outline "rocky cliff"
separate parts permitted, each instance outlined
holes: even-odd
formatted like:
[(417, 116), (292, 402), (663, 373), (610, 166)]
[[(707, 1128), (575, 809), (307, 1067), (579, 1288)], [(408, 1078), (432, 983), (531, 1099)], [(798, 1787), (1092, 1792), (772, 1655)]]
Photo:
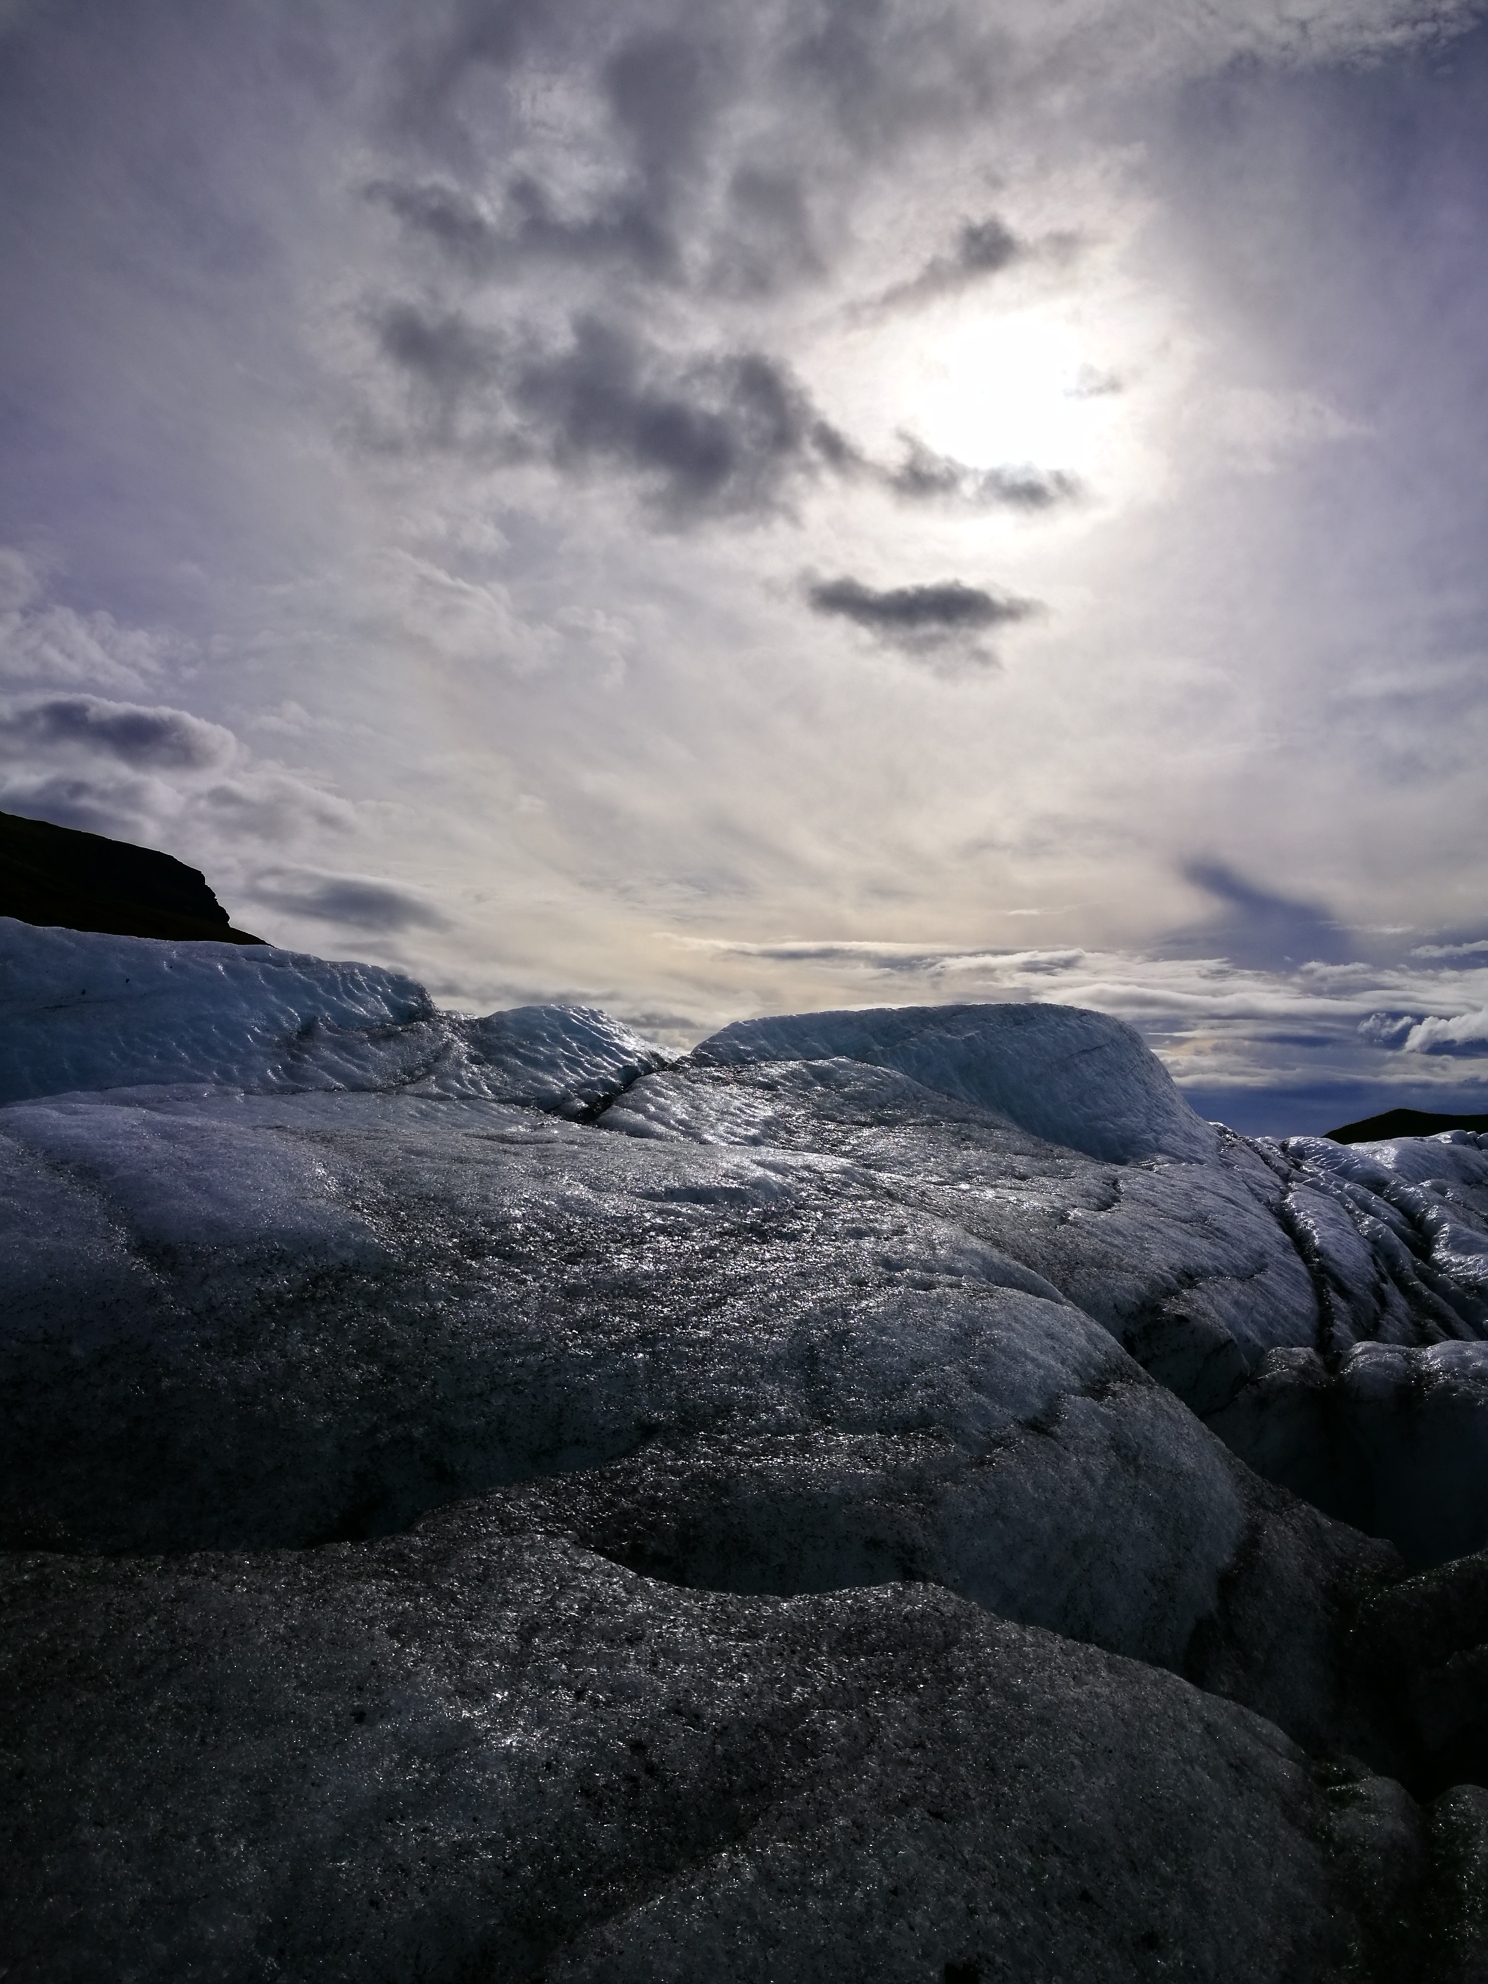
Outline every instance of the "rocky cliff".
[(97, 835), (0, 812), (0, 915), (38, 926), (57, 926), (74, 930), (158, 938), (256, 944), (263, 941), (233, 927), (202, 874), (166, 854)]

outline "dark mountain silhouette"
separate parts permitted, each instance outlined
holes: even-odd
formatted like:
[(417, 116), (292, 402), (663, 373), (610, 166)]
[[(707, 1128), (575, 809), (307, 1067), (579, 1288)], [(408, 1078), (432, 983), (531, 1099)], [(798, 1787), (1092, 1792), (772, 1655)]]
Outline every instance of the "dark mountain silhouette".
[(109, 934), (253, 944), (265, 941), (234, 927), (200, 872), (163, 853), (102, 836), (0, 812), (0, 913), (27, 923)]
[(1453, 1112), (1435, 1113), (1404, 1107), (1399, 1107), (1325, 1132), (1332, 1141), (1348, 1144), (1406, 1136), (1428, 1136), (1452, 1129), (1463, 1129), (1476, 1132), (1488, 1132), (1488, 1115)]

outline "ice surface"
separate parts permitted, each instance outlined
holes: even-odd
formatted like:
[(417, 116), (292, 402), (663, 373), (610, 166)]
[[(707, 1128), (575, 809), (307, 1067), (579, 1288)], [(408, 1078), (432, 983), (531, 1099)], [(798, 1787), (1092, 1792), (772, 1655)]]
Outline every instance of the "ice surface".
[(1460, 1130), (1434, 1136), (1344, 1147), (1313, 1136), (1258, 1145), (1288, 1187), (1304, 1255), (1312, 1265), (1324, 1303), (1324, 1349), (1340, 1354), (1361, 1336), (1409, 1343), (1451, 1337), (1476, 1340), (1488, 1333), (1488, 1138)]
[(553, 1006), (522, 1007), (474, 1021), (436, 1011), (425, 989), (405, 976), (358, 963), (333, 963), (276, 948), (105, 936), (32, 926), (0, 917), (0, 1101), (145, 1084), (200, 1083), (254, 1089), (387, 1089), (524, 1102), (580, 1114), (668, 1057), (622, 1024), (593, 1009)]
[(393, 1028), (433, 1017), (429, 996), (413, 980), (361, 964), (336, 964), (271, 948), (105, 936), (32, 926), (0, 917), (0, 1098), (9, 1101), (72, 1090), (90, 1090), (143, 1082), (191, 1081), (250, 1084), (271, 1081), (307, 1029)]
[(1206, 1162), (1104, 1161), (1022, 1129), (1001, 1113), (950, 1096), (896, 1071), (845, 1059), (713, 1065), (694, 1056), (675, 1069), (638, 1080), (601, 1119), (603, 1128), (633, 1136), (737, 1147), (771, 1146), (836, 1155), (868, 1168), (894, 1196), (944, 1217), (1023, 1262), (1105, 1326), (1194, 1404), (1220, 1403), (1268, 1347), (1314, 1339), (1317, 1310), (1312, 1281), (1274, 1210), (1284, 1196), (1274, 1176), (1237, 1140), (1220, 1141), (1206, 1124), (1211, 1153)]
[(997, 1619), (932, 1588), (906, 1585), (786, 1600), (680, 1591), (466, 1504), (404, 1538), (290, 1556), (15, 1561), (7, 1580), (0, 1700), (21, 1711), (4, 1731), (17, 1844), (0, 1897), (0, 1930), (12, 1976), (65, 1984), (100, 1978), (364, 1979), (737, 1980), (1075, 1979), (1120, 1984), (1167, 1974), (1225, 1984), (1341, 1984), (1360, 1975), (1421, 1976), (1430, 1955), (1422, 1924), (1473, 1949), (1473, 1867), (1482, 1854), (1481, 1814), (1460, 1793), (1426, 1814), (1395, 1784), (1346, 1764), (1319, 1767), (1265, 1722), (1163, 1673)]
[(1117, 1162), (1158, 1155), (1201, 1160), (1213, 1154), (1216, 1134), (1188, 1106), (1162, 1066), (1131, 1028), (1106, 1015), (1058, 1005), (1000, 1004), (830, 1012), (734, 1023), (698, 1046), (691, 1059), (700, 1064), (743, 1065), (773, 1061), (847, 1060), (896, 1069), (925, 1086), (998, 1113), (1047, 1141)]
[(1453, 1771), (1488, 1778), (1488, 1558), (1437, 1561), (1488, 1540), (1488, 1140), (1460, 1134), (1344, 1149), (1320, 1138), (1249, 1143), (1195, 1119), (1132, 1034), (1097, 1015), (1017, 1006), (825, 1015), (733, 1027), (675, 1066), (606, 1015), (553, 1006), (460, 1020), (396, 974), (271, 952), (102, 938), (6, 925), (0, 1130), (0, 1520), (14, 1593), (0, 1696), (29, 1703), (4, 1756), (23, 1759), (9, 1950), (22, 1977), (697, 1977), (1337, 1977), (1419, 1974), (1427, 1919), (1477, 1962), (1470, 1870), (1488, 1855), (1488, 1810), (1452, 1790)]
[(1488, 1546), (1488, 1343), (1447, 1342), (1418, 1348), (1365, 1341), (1355, 1346), (1331, 1371), (1311, 1349), (1272, 1352), (1245, 1388), (1210, 1423), (1249, 1465), (1344, 1521), (1392, 1541), (1409, 1563), (1430, 1565)]
[[(881, 1576), (904, 1564), (912, 1528), (922, 1569), (1000, 1609), (1175, 1666), (1238, 1546), (1245, 1515), (1226, 1454), (1091, 1318), (986, 1238), (886, 1193), (878, 1176), (832, 1155), (650, 1143), (557, 1124), (537, 1137), (501, 1105), (367, 1096), (339, 1123), (331, 1096), (171, 1096), (39, 1101), (0, 1111), (0, 1146), (30, 1193), (24, 1225), (7, 1235), (6, 1274), (14, 1293), (4, 1371), (14, 1437), (1, 1461), (13, 1538), (117, 1549), (287, 1545), (396, 1527), (450, 1495), (647, 1454), (663, 1469), (715, 1480), (721, 1450), (775, 1457), (753, 1515), (776, 1589), (854, 1582), (866, 1561), (859, 1531), (884, 1491), (849, 1452), (852, 1438), (869, 1438), (908, 1507), (899, 1544), (869, 1552)], [(58, 1238), (76, 1233), (70, 1268), (58, 1276)], [(742, 1574), (747, 1548), (714, 1538)], [(633, 1495), (654, 1500), (652, 1476), (642, 1467)], [(75, 1224), (80, 1190), (93, 1226)]]

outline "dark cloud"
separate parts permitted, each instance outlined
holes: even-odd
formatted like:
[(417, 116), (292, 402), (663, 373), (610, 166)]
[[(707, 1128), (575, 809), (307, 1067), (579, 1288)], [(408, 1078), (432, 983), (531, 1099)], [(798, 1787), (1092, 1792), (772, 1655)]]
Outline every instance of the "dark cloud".
[(899, 464), (881, 472), (885, 485), (901, 498), (910, 501), (948, 501), (980, 507), (1007, 507), (1035, 512), (1075, 500), (1082, 492), (1078, 479), (1064, 471), (1044, 469), (1032, 464), (1005, 465), (981, 470), (933, 451), (912, 436), (903, 436), (905, 452)]
[(850, 577), (811, 585), (807, 596), (815, 612), (848, 618), (857, 624), (882, 632), (977, 631), (1026, 618), (1033, 609), (1031, 602), (1000, 597), (957, 581), (877, 591)]
[(956, 253), (949, 266), (956, 275), (973, 278), (996, 272), (1006, 266), (1022, 252), (1022, 245), (1001, 220), (994, 216), (981, 221), (964, 223), (961, 228)]
[[(615, 145), (604, 182), (591, 192), (589, 212), (572, 211), (530, 172), (512, 179), (493, 212), (457, 186), (378, 180), (368, 191), (411, 229), (473, 272), (491, 274), (523, 259), (550, 258), (583, 267), (621, 260), (655, 279), (674, 280), (680, 269), (679, 213), (692, 204), (711, 178), (710, 131), (729, 94), (718, 49), (672, 27), (635, 33), (610, 48), (615, 18), (559, 21), (541, 0), (506, 0), (506, 4), (461, 9), (443, 42), (413, 58), (398, 120), (424, 132), (461, 130), (452, 102), (459, 80), (475, 65), (506, 71), (519, 64), (535, 39), (566, 35), (565, 68), (571, 77), (585, 76), (596, 95), (595, 123), (608, 122)], [(475, 164), (463, 144), (454, 148), (467, 174)]]
[(816, 7), (796, 10), (806, 27), (777, 57), (777, 76), (789, 91), (805, 88), (811, 110), (826, 112), (831, 124), (856, 151), (882, 158), (919, 132), (949, 133), (969, 118), (985, 118), (999, 97), (998, 59), (1006, 49), (997, 27), (949, 9), (898, 8), (883, 0), (821, 0)]
[(465, 0), (445, 15), (435, 34), (404, 44), (391, 68), (396, 78), (391, 120), (396, 128), (426, 139), (447, 129), (452, 120), (451, 100), (468, 70), (481, 65), (503, 73), (516, 63), (551, 22), (553, 12), (547, 0)]
[(523, 412), (541, 425), (556, 460), (569, 463), (608, 460), (650, 481), (662, 507), (676, 518), (700, 508), (716, 514), (768, 510), (779, 506), (787, 480), (817, 457), (820, 422), (804, 392), (782, 366), (758, 353), (731, 354), (686, 362), (674, 370), (616, 329), (592, 319), (579, 323), (571, 350), (556, 359), (533, 362), (518, 378), (513, 396)]
[(1358, 1026), (1358, 1034), (1370, 1045), (1392, 1049), (1401, 1047), (1420, 1018), (1419, 1014), (1385, 1011), (1369, 1014)]
[(237, 847), (254, 842), (294, 842), (308, 833), (347, 832), (356, 828), (356, 810), (349, 802), (290, 774), (266, 770), (212, 784), (201, 795), (200, 804), (215, 833), (230, 835)]
[(625, 131), (646, 182), (659, 194), (668, 190), (678, 173), (696, 164), (722, 98), (715, 62), (697, 41), (673, 29), (641, 33), (625, 41), (606, 62), (603, 75), (604, 91), (616, 123)]
[(671, 278), (678, 272), (679, 254), (673, 234), (665, 224), (663, 215), (643, 198), (623, 196), (607, 201), (592, 215), (578, 220), (560, 216), (547, 190), (535, 179), (527, 175), (514, 181), (507, 192), (512, 224), (510, 239), (514, 252), (530, 258), (564, 261), (583, 267), (626, 262), (653, 279)]
[(686, 356), (660, 351), (619, 325), (592, 315), (576, 319), (567, 349), (519, 351), (459, 311), (438, 312), (404, 301), (386, 308), (375, 323), (380, 347), (414, 388), (414, 410), (426, 444), (512, 460), (544, 459), (569, 470), (608, 464), (648, 484), (655, 514), (672, 526), (696, 517), (769, 513), (782, 508), (793, 480), (820, 470), (876, 483), (903, 501), (1037, 512), (1078, 499), (1082, 485), (1067, 472), (1020, 464), (981, 469), (937, 453), (908, 435), (898, 464), (877, 464), (822, 417), (786, 366), (759, 351)]
[[(755, 298), (824, 274), (834, 227), (831, 192), (847, 163), (835, 114), (874, 99), (892, 127), (911, 97), (946, 107), (966, 82), (948, 27), (928, 39), (876, 0), (818, 6), (803, 39), (784, 43), (726, 15), (636, 29), (635, 19), (578, 7), (560, 23), (509, 0), (488, 10), (460, 7), (423, 58), (423, 100), (458, 125), (455, 83), (473, 65), (528, 70), (533, 37), (561, 46), (564, 74), (590, 112), (581, 175), (531, 154), (507, 183), (482, 152), (444, 148), (445, 163), (435, 177), (378, 179), (366, 189), (416, 239), (482, 289), (479, 304), (438, 297), (438, 271), (423, 298), (382, 309), (379, 342), (412, 387), (422, 441), (492, 461), (545, 460), (565, 470), (616, 469), (646, 487), (653, 516), (672, 527), (692, 517), (778, 512), (801, 477), (823, 469), (881, 487), (903, 501), (1041, 511), (1076, 495), (1073, 477), (1028, 465), (974, 468), (907, 440), (901, 461), (876, 462), (822, 419), (781, 359), (756, 350), (663, 350), (655, 340), (646, 285)], [(1000, 217), (969, 218), (904, 293), (922, 294), (987, 279), (1026, 250)], [(763, 60), (780, 106), (798, 107), (773, 149), (737, 110), (758, 83)], [(571, 342), (554, 345), (551, 311), (559, 296), (573, 314)], [(807, 192), (820, 196), (820, 242)], [(561, 267), (563, 288), (533, 265)]]
[(343, 875), (291, 876), (261, 878), (251, 891), (254, 899), (277, 908), (363, 930), (391, 932), (414, 928), (447, 928), (447, 919), (421, 897), (392, 883), (370, 878)]
[(994, 593), (956, 581), (878, 590), (848, 576), (834, 580), (808, 583), (806, 597), (817, 614), (849, 620), (905, 654), (952, 672), (968, 665), (985, 669), (996, 666), (996, 656), (980, 639), (993, 629), (1025, 620), (1041, 610), (1037, 602)]
[(736, 170), (729, 185), (725, 221), (713, 250), (710, 278), (716, 290), (762, 296), (801, 279), (819, 277), (824, 271), (801, 178), (790, 171), (747, 163)]
[(233, 757), (236, 743), (229, 731), (178, 709), (119, 703), (88, 695), (60, 696), (13, 705), (2, 719), (4, 736), (29, 747), (70, 746), (108, 755), (138, 770), (197, 771), (219, 768)]
[(677, 249), (671, 236), (641, 199), (625, 198), (610, 201), (585, 219), (565, 218), (557, 212), (550, 195), (537, 179), (522, 175), (509, 185), (499, 217), (458, 187), (435, 181), (405, 182), (378, 180), (366, 187), (367, 197), (391, 211), (411, 234), (434, 247), (472, 276), (492, 277), (528, 262), (553, 261), (586, 268), (626, 263), (656, 280), (676, 273)]
[(824, 467), (844, 471), (860, 465), (854, 450), (819, 414), (788, 370), (762, 353), (740, 352), (678, 359), (595, 317), (579, 319), (566, 350), (518, 353), (456, 312), (433, 315), (409, 303), (385, 310), (377, 324), (380, 346), (413, 386), (425, 441), (518, 459), (545, 459), (564, 470), (609, 465), (642, 481), (660, 519), (674, 526), (695, 517), (772, 512), (782, 506), (792, 479)]
[(375, 318), (375, 331), (382, 353), (395, 365), (412, 389), (416, 421), (422, 440), (437, 448), (491, 444), (490, 400), (500, 381), (504, 346), (495, 336), (474, 326), (458, 311), (433, 312), (404, 301), (387, 307)]
[(135, 839), (147, 831), (153, 798), (148, 781), (123, 779), (104, 785), (90, 779), (57, 775), (13, 781), (0, 774), (0, 808), (52, 824), (116, 838)]
[[(546, 0), (434, 7), (401, 52), (395, 123), (484, 200), (418, 185), (376, 189), (409, 225), (468, 267), (494, 270), (515, 256), (543, 254), (584, 266), (621, 257), (654, 279), (734, 294), (763, 294), (823, 273), (823, 246), (805, 208), (808, 182), (831, 209), (866, 152), (880, 165), (916, 134), (946, 134), (965, 118), (985, 115), (999, 37), (945, 12), (931, 22), (877, 0), (826, 0), (794, 18), (784, 35), (772, 20), (735, 9), (607, 9), (583, 0), (556, 9)], [(560, 118), (582, 111), (583, 192), (575, 210), (575, 174), (539, 164), (498, 193), (491, 128), (524, 121), (520, 80), (550, 66), (566, 79)], [(928, 288), (957, 286), (991, 274), (1020, 250), (1000, 219), (971, 219), (919, 280)]]
[(474, 273), (489, 273), (501, 258), (504, 246), (501, 233), (472, 198), (459, 188), (433, 182), (407, 183), (379, 179), (365, 188), (367, 198), (387, 208), (414, 234), (430, 242)]
[(916, 276), (885, 291), (855, 315), (870, 317), (913, 306), (962, 290), (999, 272), (1028, 252), (1025, 245), (995, 215), (980, 221), (963, 223), (951, 252), (935, 256)]
[(1222, 861), (1198, 860), (1189, 862), (1182, 871), (1186, 879), (1216, 899), (1222, 908), (1214, 918), (1170, 937), (1162, 948), (1170, 955), (1222, 954), (1239, 967), (1277, 969), (1313, 962), (1343, 963), (1353, 955), (1346, 932), (1322, 906), (1270, 892), (1250, 883)]

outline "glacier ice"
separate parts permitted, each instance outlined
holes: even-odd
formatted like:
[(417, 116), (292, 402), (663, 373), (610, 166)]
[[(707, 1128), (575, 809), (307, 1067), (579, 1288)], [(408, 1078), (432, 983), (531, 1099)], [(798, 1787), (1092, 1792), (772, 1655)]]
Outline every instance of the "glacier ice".
[(267, 947), (106, 936), (31, 926), (0, 916), (0, 1103), (66, 1092), (183, 1083), (255, 1090), (392, 1090), (515, 1101), (581, 1115), (669, 1057), (625, 1026), (595, 1009), (555, 1006), (521, 1007), (476, 1021), (437, 1011), (424, 988), (403, 975), (356, 963), (335, 963)]
[[(95, 1975), (112, 1949), (133, 1975), (546, 1976), (1154, 1974), (1348, 1976), (1355, 1957), (1411, 1975), (1431, 1921), (1473, 1944), (1470, 1870), (1488, 1847), (1488, 1745), (1488, 1140), (1465, 1133), (1344, 1148), (1316, 1138), (1248, 1141), (1198, 1119), (1133, 1034), (1104, 1017), (1052, 1007), (905, 1009), (742, 1023), (676, 1062), (603, 1013), (553, 1005), (464, 1020), (394, 973), (276, 953), (0, 926), (1, 1532), (15, 1628), (0, 1653), (34, 1712), (0, 1748), (65, 1759), (50, 1776), (27, 1762), (18, 1934), (38, 1977)], [(1271, 1868), (1272, 1915), (1257, 1912), (1236, 1829)], [(1176, 1850), (1160, 1786), (1189, 1814)]]
[(747, 1066), (765, 1062), (842, 1060), (895, 1069), (931, 1089), (995, 1112), (1050, 1142), (1119, 1162), (1158, 1155), (1202, 1159), (1214, 1150), (1215, 1132), (1189, 1109), (1165, 1070), (1130, 1027), (1105, 1015), (1075, 1008), (1030, 1004), (982, 1005), (830, 1012), (733, 1023), (701, 1045), (691, 1058), (702, 1065)]
[(466, 1503), (385, 1542), (307, 1552), (164, 1559), (34, 1557), (8, 1566), (3, 1694), (28, 1705), (12, 1751), (25, 1846), (0, 1894), (0, 1925), (13, 1975), (71, 1984), (98, 1977), (635, 1980), (1066, 1978), (1128, 1981), (1162, 1974), (1244, 1984), (1357, 1978), (1362, 1956), (1405, 1978), (1430, 1954), (1418, 1923), (1471, 1923), (1473, 1865), (1488, 1840), (1488, 1794), (1458, 1793), (1422, 1809), (1398, 1785), (1343, 1762), (1319, 1766), (1266, 1722), (1160, 1671), (994, 1617), (931, 1587), (903, 1583), (788, 1600), (680, 1590)]

